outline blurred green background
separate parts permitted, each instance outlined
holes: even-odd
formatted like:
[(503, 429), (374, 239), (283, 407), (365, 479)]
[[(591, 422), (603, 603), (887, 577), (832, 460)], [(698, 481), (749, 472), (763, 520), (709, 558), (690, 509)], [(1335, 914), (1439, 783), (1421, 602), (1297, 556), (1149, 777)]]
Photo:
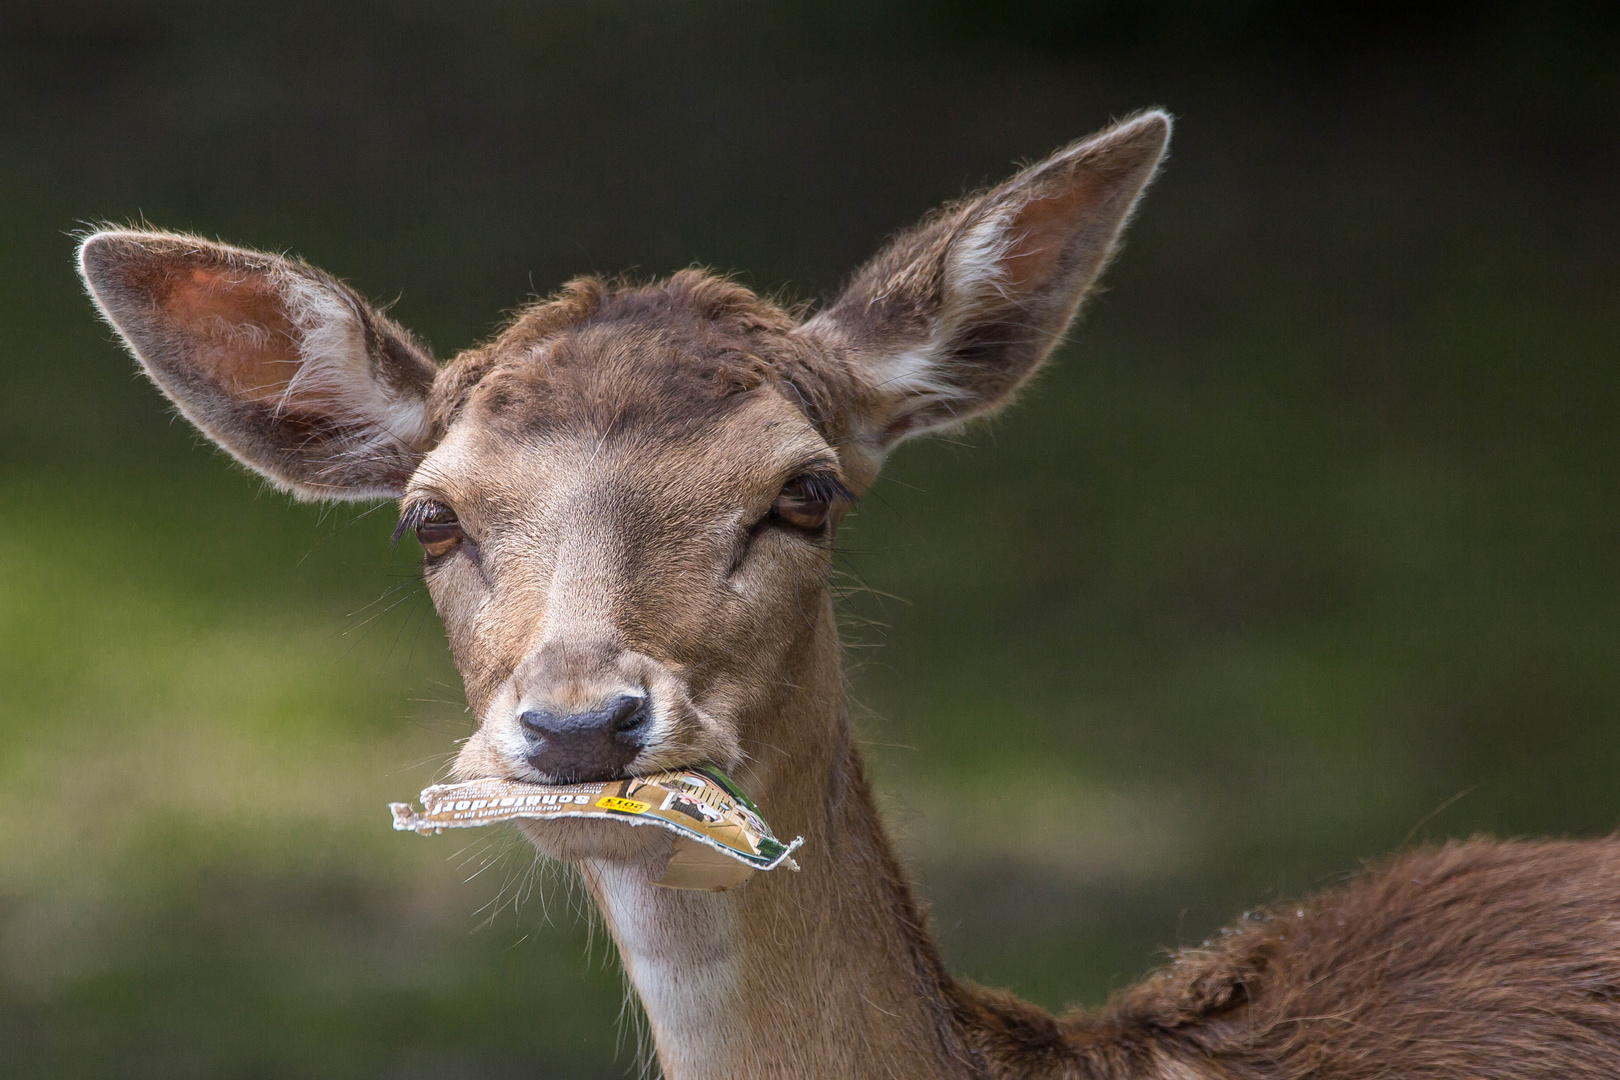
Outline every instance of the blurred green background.
[[(636, 1067), (638, 1037), (610, 951), (579, 916), (579, 892), (503, 835), (429, 841), (389, 832), (384, 806), (433, 780), (469, 723), (409, 546), (389, 551), (390, 509), (295, 507), (199, 443), (98, 325), (71, 272), (72, 232), (90, 222), (139, 220), (303, 255), (383, 301), (447, 357), (487, 333), (505, 311), (578, 272), (717, 266), (789, 298), (823, 297), (896, 226), (1136, 107), (1161, 103), (1180, 117), (1172, 158), (1083, 328), (1017, 408), (990, 427), (902, 449), (842, 539), (856, 716), (899, 839), (928, 896), (953, 967), (1051, 1006), (1096, 1001), (1249, 907), (1320, 886), (1403, 844), (1476, 832), (1598, 835), (1620, 824), (1620, 581), (1615, 494), (1620, 449), (1620, 29), (1604, 5), (1092, 2), (744, 4), (88, 3), (10, 0), (0, 23), (0, 723), (0, 1071), (15, 1077), (617, 1077)], [(1013, 774), (1060, 781), (1074, 796), (1033, 806), (996, 804), (995, 785)]]

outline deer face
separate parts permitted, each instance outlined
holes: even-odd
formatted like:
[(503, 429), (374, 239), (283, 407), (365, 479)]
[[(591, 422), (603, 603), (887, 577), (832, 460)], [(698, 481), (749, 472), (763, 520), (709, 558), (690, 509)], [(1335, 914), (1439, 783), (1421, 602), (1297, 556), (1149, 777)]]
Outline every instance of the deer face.
[[(688, 272), (662, 285), (616, 292), (584, 286), (533, 312), (484, 350), (449, 368), (437, 406), (444, 435), (406, 483), (401, 521), (423, 540), (426, 581), (445, 624), (480, 727), (461, 753), (456, 770), (465, 777), (502, 776), (553, 782), (600, 779), (706, 762), (737, 767), (754, 718), (782, 691), (777, 677), (823, 623), (832, 539), (851, 494), (834, 433), (800, 401), (828, 396), (823, 380), (808, 376), (820, 356), (782, 312), (735, 286)], [(782, 372), (797, 372), (801, 391)]]
[[(825, 311), (803, 323), (742, 287), (692, 271), (640, 288), (583, 280), (524, 312), (495, 339), (440, 368), (410, 336), (337, 281), (299, 262), (172, 234), (107, 231), (85, 240), (80, 269), (97, 304), (152, 377), (187, 417), (245, 464), (304, 498), (399, 498), (402, 528), (422, 541), (425, 581), (442, 616), (478, 727), (457, 758), (458, 775), (560, 782), (612, 778), (710, 761), (734, 769), (765, 745), (811, 764), (837, 750), (822, 734), (777, 730), (796, 696), (821, 694), (837, 712), (838, 670), (812, 662), (837, 646), (828, 591), (832, 541), (844, 513), (900, 438), (988, 413), (1006, 402), (1051, 351), (1113, 249), (1131, 208), (1157, 166), (1169, 131), (1164, 114), (1150, 112), (1073, 146), (985, 194), (951, 206), (890, 243)], [(565, 858), (629, 856), (648, 829), (533, 831), (545, 848)]]

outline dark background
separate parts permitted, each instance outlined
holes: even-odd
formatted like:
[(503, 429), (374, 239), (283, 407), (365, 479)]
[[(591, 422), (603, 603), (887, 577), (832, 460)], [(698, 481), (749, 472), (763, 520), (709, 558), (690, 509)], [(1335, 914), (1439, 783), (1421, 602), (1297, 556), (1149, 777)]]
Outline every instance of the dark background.
[[(1086, 322), (1017, 409), (991, 426), (902, 449), (843, 537), (856, 712), (884, 798), (957, 970), (1052, 1005), (1096, 1001), (1246, 909), (1324, 885), (1401, 845), (1470, 834), (1606, 834), (1620, 822), (1620, 616), (1614, 472), (1620, 463), (1620, 34), (1607, 5), (1099, 2), (551, 5), (63, 3), (11, 0), (0, 14), (0, 1047), (9, 1076), (215, 1077), (624, 1075), (638, 1055), (610, 948), (578, 918), (579, 892), (504, 836), (427, 840), (390, 833), (383, 805), (431, 782), (469, 724), (408, 544), (389, 552), (390, 509), (295, 507), (197, 443), (99, 326), (71, 271), (74, 229), (132, 219), (302, 255), (383, 301), (447, 357), (490, 331), (504, 312), (579, 272), (719, 267), (790, 299), (822, 298), (895, 227), (1131, 110), (1159, 103), (1179, 117), (1171, 159)], [(997, 796), (1014, 779), (1050, 788), (1039, 801)]]

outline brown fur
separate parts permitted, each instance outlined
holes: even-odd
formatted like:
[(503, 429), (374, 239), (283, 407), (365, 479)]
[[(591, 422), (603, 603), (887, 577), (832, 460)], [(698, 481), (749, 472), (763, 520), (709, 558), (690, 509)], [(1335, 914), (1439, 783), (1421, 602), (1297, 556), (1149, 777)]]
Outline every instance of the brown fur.
[[(661, 281), (635, 287), (587, 277), (569, 282), (555, 297), (526, 309), (487, 346), (463, 354), (446, 367), (433, 392), (430, 405), (436, 430), (448, 430), (476, 389), (488, 397), (523, 397), (523, 384), (543, 388), (514, 412), (504, 400), (490, 402), (495, 413), (516, 413), (512, 422), (531, 430), (562, 425), (645, 425), (672, 432), (686, 427), (703, 432), (712, 409), (729, 397), (771, 382), (829, 437), (839, 403), (853, 396), (853, 376), (797, 340), (798, 321), (776, 304), (731, 281), (689, 269)], [(631, 337), (612, 348), (600, 347), (605, 338)], [(649, 380), (659, 386), (656, 394), (645, 393)]]
[(825, 529), (802, 528), (769, 512), (809, 470), (863, 492), (896, 440), (1001, 408), (1047, 356), (1105, 263), (1164, 150), (1169, 120), (1151, 112), (1076, 145), (896, 237), (828, 308), (806, 322), (731, 282), (692, 270), (644, 286), (582, 279), (522, 313), (491, 341), (436, 371), (412, 340), (339, 283), (301, 263), (168, 234), (105, 232), (85, 241), (80, 266), (102, 311), (176, 405), (245, 463), (304, 496), (403, 498), (408, 523), (451, 512), (459, 532), (424, 569), (479, 725), (457, 758), (459, 775), (540, 778), (517, 719), (527, 706), (585, 713), (628, 691), (646, 696), (657, 718), (630, 772), (714, 761), (733, 772), (784, 834), (804, 836), (800, 873), (774, 872), (724, 894), (677, 892), (652, 885), (672, 852), (666, 833), (596, 822), (528, 824), (524, 830), (542, 851), (580, 867), (644, 1005), (668, 1077), (911, 1077), (1224, 1080), (1620, 1075), (1620, 841), (1455, 844), (1408, 854), (1342, 888), (1258, 915), (1099, 1009), (1054, 1017), (1005, 993), (951, 978), (877, 814), (843, 707), (838, 635), (829, 586), (831, 541), (845, 506), (831, 505)]
[(1027, 1076), (1031, 1057), (1045, 1058), (1044, 1076), (1117, 1078), (1165, 1073), (1167, 1061), (1185, 1065), (1185, 1075), (1242, 1078), (1598, 1077), (1614, 1075), (1620, 1055), (1620, 843), (1611, 838), (1578, 842), (1458, 842), (1405, 854), (1359, 877), (1350, 885), (1260, 913), (1200, 948), (1181, 951), (1170, 964), (1099, 1011), (1070, 1014), (1056, 1021), (994, 991), (962, 991), (970, 1024), (986, 1033), (1002, 1067), (992, 1075)]

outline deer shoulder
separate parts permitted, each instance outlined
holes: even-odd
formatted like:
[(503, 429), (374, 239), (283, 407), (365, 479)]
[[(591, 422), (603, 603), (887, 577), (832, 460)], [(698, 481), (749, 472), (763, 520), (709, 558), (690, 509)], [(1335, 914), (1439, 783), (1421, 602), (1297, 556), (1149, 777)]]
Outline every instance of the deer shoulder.
[(1119, 994), (1107, 1008), (1054, 1018), (1004, 993), (963, 987), (963, 1010), (973, 1018), (992, 1075), (1190, 1080), (1435, 1078), (1613, 1077), (1620, 1021), (1620, 840), (1497, 842), (1478, 838), (1405, 853), (1338, 888), (1255, 913), (1200, 946), (1179, 951), (1162, 970)]

